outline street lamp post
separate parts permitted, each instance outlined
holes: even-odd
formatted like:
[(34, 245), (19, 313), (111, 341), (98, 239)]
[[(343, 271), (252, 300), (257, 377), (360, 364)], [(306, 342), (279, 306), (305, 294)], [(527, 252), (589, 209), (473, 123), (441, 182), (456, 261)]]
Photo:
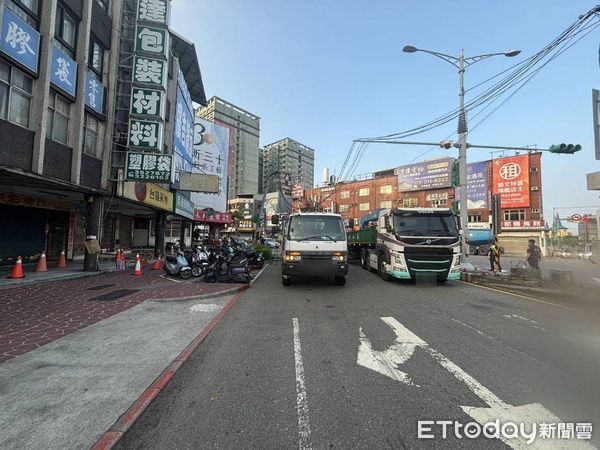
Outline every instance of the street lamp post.
[(459, 180), (460, 194), (459, 198), (461, 227), (464, 230), (461, 238), (461, 261), (465, 262), (469, 254), (467, 241), (468, 229), (467, 181), (467, 124), (466, 113), (464, 107), (464, 72), (466, 67), (484, 59), (494, 56), (500, 56), (513, 57), (519, 54), (521, 50), (510, 50), (506, 52), (485, 54), (465, 58), (463, 49), (460, 50), (458, 57), (453, 56), (433, 51), (421, 49), (415, 47), (411, 45), (407, 45), (403, 48), (403, 52), (408, 53), (423, 52), (431, 54), (451, 64), (458, 69), (460, 89), (459, 90), (459, 107), (458, 126), (457, 130), (459, 137)]

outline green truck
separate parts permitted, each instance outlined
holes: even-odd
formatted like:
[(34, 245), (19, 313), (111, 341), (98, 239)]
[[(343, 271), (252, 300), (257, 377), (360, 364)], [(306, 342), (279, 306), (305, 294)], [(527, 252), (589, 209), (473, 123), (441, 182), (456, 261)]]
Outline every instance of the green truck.
[(354, 257), (359, 258), (362, 267), (378, 273), (383, 280), (388, 281), (393, 278), (406, 279), (415, 279), (421, 275), (434, 276), (439, 281), (460, 278), (460, 233), (454, 212), (450, 209), (442, 208), (399, 208), (397, 209), (383, 209), (362, 218), (360, 230), (347, 233), (348, 250)]

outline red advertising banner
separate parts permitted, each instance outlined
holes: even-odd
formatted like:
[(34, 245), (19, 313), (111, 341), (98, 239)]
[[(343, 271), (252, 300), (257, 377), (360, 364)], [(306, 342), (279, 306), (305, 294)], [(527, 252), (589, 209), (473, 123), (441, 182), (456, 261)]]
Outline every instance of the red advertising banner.
[(529, 155), (516, 156), (496, 159), (492, 161), (493, 169), (493, 193), (501, 195), (501, 205), (503, 209), (511, 208), (526, 207), (530, 206), (529, 167)]
[(232, 223), (232, 218), (230, 213), (226, 213), (216, 212), (209, 216), (208, 211), (195, 209), (194, 213), (194, 221), (199, 222), (228, 224)]
[(540, 230), (545, 228), (545, 222), (543, 218), (538, 220), (520, 220), (506, 221), (502, 221), (502, 229), (536, 230)]

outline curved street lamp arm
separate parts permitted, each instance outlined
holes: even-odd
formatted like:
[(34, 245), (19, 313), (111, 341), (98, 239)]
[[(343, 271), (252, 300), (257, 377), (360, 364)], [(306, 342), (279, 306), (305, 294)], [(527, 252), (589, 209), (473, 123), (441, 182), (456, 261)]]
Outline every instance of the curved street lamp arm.
[(470, 57), (464, 58), (464, 62), (465, 66), (466, 67), (487, 58), (494, 56), (504, 56), (507, 54), (504, 52), (500, 52), (496, 53), (484, 54)]
[(417, 49), (417, 51), (431, 54), (449, 63), (458, 69), (459, 69), (459, 58), (439, 52), (421, 49)]

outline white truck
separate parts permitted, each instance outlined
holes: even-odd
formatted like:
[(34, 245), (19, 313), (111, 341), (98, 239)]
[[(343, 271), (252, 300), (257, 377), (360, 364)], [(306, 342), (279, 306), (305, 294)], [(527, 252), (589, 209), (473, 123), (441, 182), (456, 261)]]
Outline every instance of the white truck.
[(283, 286), (289, 286), (295, 277), (331, 277), (337, 285), (341, 286), (345, 285), (348, 268), (347, 256), (348, 257), (347, 239), (344, 222), (340, 215), (328, 213), (293, 213), (280, 223), (283, 234), (282, 257), (282, 282)]
[(421, 274), (433, 276), (440, 281), (460, 278), (460, 233), (454, 213), (451, 209), (441, 208), (400, 208), (398, 209), (383, 209), (361, 221), (361, 230), (348, 233), (348, 244), (350, 252), (359, 257), (362, 267), (378, 273), (383, 280), (387, 281), (392, 278), (407, 279), (415, 279)]

